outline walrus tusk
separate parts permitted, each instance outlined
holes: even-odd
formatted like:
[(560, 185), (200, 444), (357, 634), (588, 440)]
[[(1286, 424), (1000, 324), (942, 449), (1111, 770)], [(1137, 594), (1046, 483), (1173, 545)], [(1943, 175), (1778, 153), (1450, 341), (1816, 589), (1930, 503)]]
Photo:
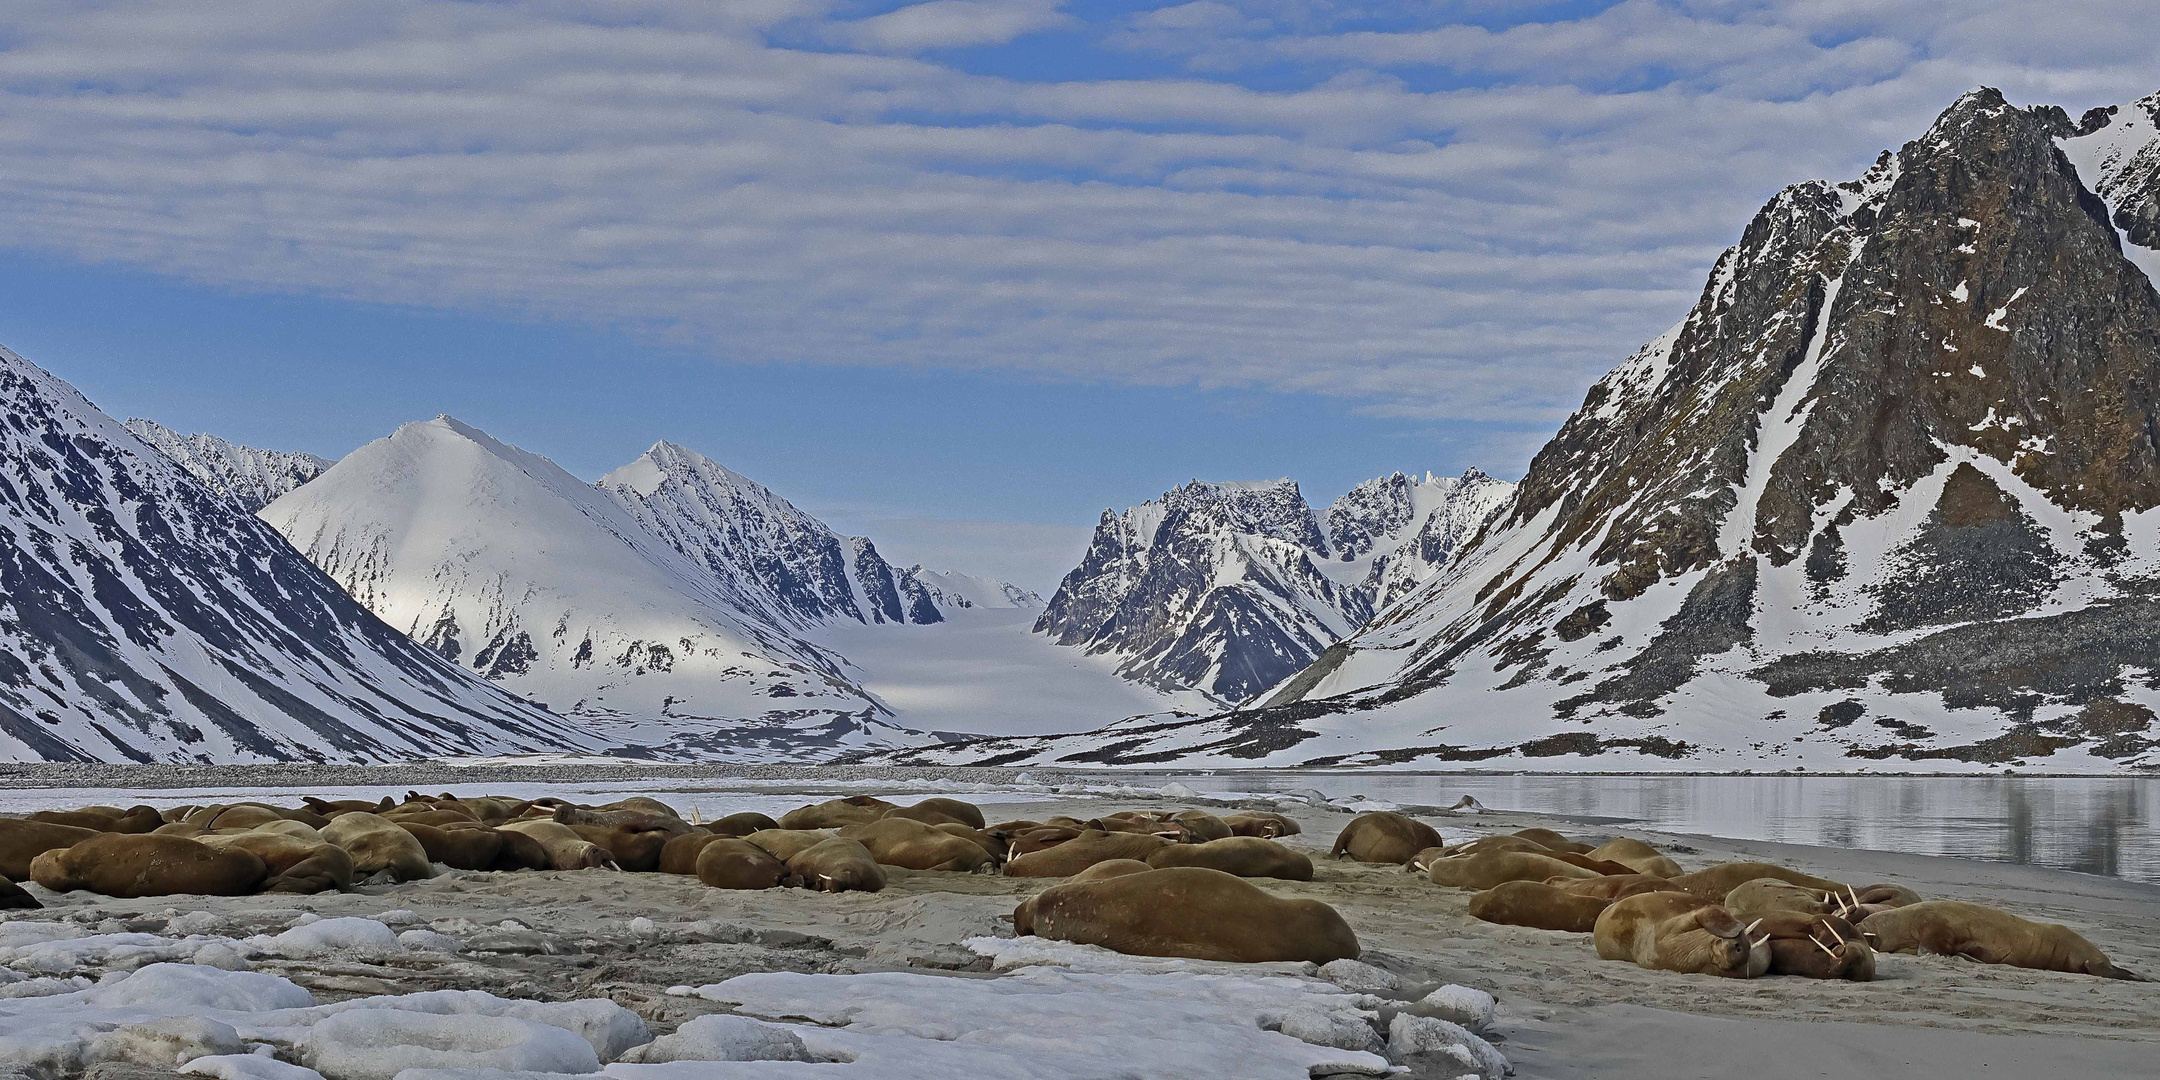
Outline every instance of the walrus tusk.
[(1744, 928), (1744, 935), (1751, 935), (1761, 924), (1765, 919), (1759, 918)]
[(1750, 940), (1751, 950), (1764, 947), (1772, 939), (1767, 935), (1759, 941)]
[(602, 866), (606, 869), (617, 872), (623, 872), (620, 866), (615, 860), (604, 860)]
[(1834, 925), (1824, 922), (1824, 927), (1841, 946), (1847, 943), (1836, 930)]
[(702, 819), (699, 807), (693, 803), (691, 807), (692, 813), (691, 820), (691, 824), (696, 825), (702, 825)]
[(1809, 936), (1809, 940), (1834, 959), (1837, 959), (1835, 951), (1820, 941), (1811, 933)]
[(1857, 894), (1853, 891), (1851, 886), (1847, 885), (1847, 891), (1851, 898), (1851, 910), (1857, 910), (1862, 906), (1857, 898)]

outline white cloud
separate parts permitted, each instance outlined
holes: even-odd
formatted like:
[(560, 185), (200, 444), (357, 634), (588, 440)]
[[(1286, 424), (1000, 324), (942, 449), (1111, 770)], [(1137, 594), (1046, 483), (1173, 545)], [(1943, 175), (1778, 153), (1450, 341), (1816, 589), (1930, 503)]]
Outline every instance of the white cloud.
[(828, 35), (832, 40), (875, 52), (912, 53), (933, 49), (1006, 44), (1026, 34), (1074, 25), (1076, 21), (1060, 11), (1064, 0), (930, 0), (867, 19), (833, 25)]

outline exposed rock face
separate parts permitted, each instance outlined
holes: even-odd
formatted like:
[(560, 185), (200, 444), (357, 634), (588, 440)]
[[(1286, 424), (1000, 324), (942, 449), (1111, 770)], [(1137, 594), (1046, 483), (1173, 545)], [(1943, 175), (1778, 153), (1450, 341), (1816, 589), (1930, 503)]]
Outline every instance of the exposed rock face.
[(1120, 657), (1120, 675), (1166, 690), (1196, 688), (1228, 704), (1248, 700), (1299, 671), (1372, 615), (1426, 579), (1503, 503), (1512, 486), (1473, 470), (1458, 479), (1428, 477), (1419, 482), (1400, 473), (1361, 484), (1327, 508), (1325, 529), (1292, 480), (1253, 484), (1191, 483), (1120, 515), (1105, 511), (1084, 562), (1067, 576), (1035, 627), (1063, 644)]
[(432, 755), (595, 749), (599, 743), (572, 725), (461, 671), (387, 626), (350, 598), (269, 527), (96, 408), (66, 383), (0, 348), (0, 395), (7, 419), (0, 427), (0, 760), (376, 762)]
[(137, 418), (126, 421), (126, 429), (174, 460), (216, 493), (227, 497), (244, 512), (252, 514), (275, 499), (317, 477), (333, 463), (311, 454), (265, 450), (238, 445), (210, 434), (184, 435), (151, 420)]
[[(1257, 710), (1118, 733), (1121, 759), (1281, 765), (1567, 757), (1585, 766), (1850, 767), (1871, 761), (2036, 762), (2072, 769), (2160, 763), (2160, 730), (2142, 725), (2160, 691), (2150, 652), (2160, 625), (2160, 297), (2148, 276), (2151, 209), (2160, 198), (2155, 98), (2073, 122), (2057, 107), (2016, 108), (1984, 89), (1958, 100), (1925, 134), (1850, 183), (1800, 183), (1774, 197), (1721, 259), (1688, 318), (1604, 377), (1533, 463), (1502, 517), (1466, 543), (1442, 574), (1329, 651)], [(1107, 732), (1059, 743), (981, 745), (972, 752), (1022, 762), (1104, 751)]]

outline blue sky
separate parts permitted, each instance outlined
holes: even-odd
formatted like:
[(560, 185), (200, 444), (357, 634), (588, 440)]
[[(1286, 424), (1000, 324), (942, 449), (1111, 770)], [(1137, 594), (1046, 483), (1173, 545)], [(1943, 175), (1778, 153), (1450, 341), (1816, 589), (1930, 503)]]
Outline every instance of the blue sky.
[(1683, 0), (1542, 3), (1513, 0), (930, 0), (536, 0), (532, 2), (17, 0), (0, 20), (0, 341), (75, 382), (111, 412), (334, 457), (407, 421), (446, 411), (593, 477), (664, 437), (703, 450), (831, 520), (913, 556), (1050, 586), (1101, 508), (1135, 503), (1187, 478), (1297, 477), (1316, 501), (1391, 469), (1515, 473), (1598, 374), (1685, 312), (1709, 263), (1768, 194), (1799, 178), (1850, 176), (1973, 84), (2077, 110), (2160, 90), (2160, 55), (2143, 1)]

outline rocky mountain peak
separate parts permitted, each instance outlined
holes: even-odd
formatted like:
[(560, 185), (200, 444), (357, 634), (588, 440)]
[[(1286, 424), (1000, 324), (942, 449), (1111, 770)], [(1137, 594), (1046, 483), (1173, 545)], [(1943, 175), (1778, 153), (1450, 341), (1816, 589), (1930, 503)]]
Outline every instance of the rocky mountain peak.
[(125, 423), (127, 430), (172, 459), (212, 490), (230, 500), (245, 513), (254, 513), (276, 498), (317, 477), (333, 463), (307, 453), (273, 451), (238, 445), (208, 433), (186, 435), (151, 420), (134, 417)]

